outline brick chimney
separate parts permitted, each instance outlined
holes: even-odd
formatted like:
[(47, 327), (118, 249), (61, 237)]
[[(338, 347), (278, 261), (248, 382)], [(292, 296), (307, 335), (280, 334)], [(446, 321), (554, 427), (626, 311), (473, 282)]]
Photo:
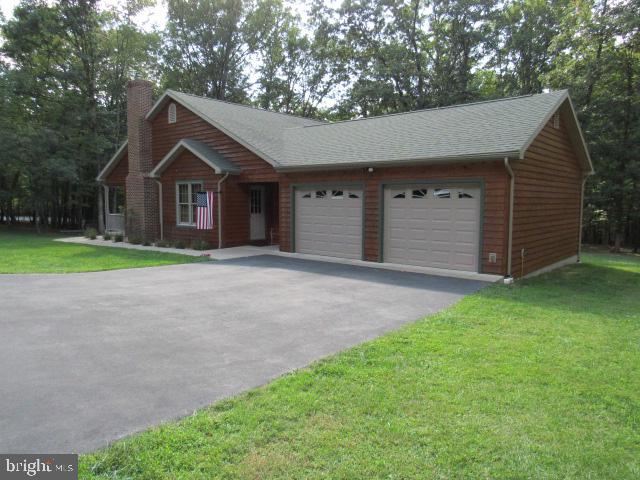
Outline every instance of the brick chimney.
[(158, 189), (154, 180), (148, 177), (152, 169), (151, 140), (151, 124), (144, 119), (152, 106), (152, 83), (146, 80), (136, 79), (128, 82), (127, 99), (127, 122), (129, 171), (126, 180), (126, 233), (129, 238), (136, 237), (151, 241), (155, 240), (159, 235)]

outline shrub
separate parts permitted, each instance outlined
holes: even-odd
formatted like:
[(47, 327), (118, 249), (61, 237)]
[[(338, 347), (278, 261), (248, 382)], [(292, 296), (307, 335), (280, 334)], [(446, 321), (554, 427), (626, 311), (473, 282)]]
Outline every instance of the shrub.
[(170, 242), (167, 240), (157, 240), (155, 244), (158, 247), (164, 248), (168, 248), (172, 246), (171, 242)]
[(122, 242), (123, 240), (123, 234), (119, 233), (118, 233), (113, 236), (113, 241), (116, 242)]
[(140, 245), (142, 242), (142, 238), (141, 238), (137, 236), (132, 236), (134, 237), (129, 237), (128, 240), (129, 243), (135, 245)]
[(186, 245), (184, 241), (180, 240), (179, 240), (175, 242), (174, 247), (175, 248), (179, 249), (183, 249), (186, 248)]
[(198, 239), (199, 240), (194, 240), (191, 244), (191, 248), (197, 250), (208, 250), (212, 248), (210, 244), (204, 240)]
[(94, 228), (87, 228), (86, 230), (85, 228), (84, 235), (85, 237), (92, 240), (96, 239), (97, 235), (97, 230)]
[(106, 240), (110, 240), (111, 238), (111, 234), (109, 232), (105, 232), (103, 235), (103, 239)]
[(147, 240), (144, 240), (142, 243), (143, 246), (150, 246), (151, 244), (152, 243)]

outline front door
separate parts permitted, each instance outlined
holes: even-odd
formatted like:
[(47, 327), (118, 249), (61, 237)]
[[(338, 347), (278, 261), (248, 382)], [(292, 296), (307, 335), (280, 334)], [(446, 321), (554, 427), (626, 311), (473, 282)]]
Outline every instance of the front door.
[(250, 187), (250, 240), (263, 240), (266, 238), (265, 229), (265, 186), (255, 185)]

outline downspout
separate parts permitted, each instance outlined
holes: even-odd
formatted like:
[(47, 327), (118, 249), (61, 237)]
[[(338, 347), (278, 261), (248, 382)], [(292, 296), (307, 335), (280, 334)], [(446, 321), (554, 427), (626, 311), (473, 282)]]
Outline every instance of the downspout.
[(221, 186), (224, 181), (229, 177), (229, 171), (217, 182), (218, 206), (218, 249), (222, 248), (222, 223), (221, 190)]
[(509, 158), (505, 156), (504, 161), (505, 167), (510, 177), (509, 202), (508, 232), (507, 255), (507, 274), (505, 277), (505, 283), (509, 284), (513, 282), (512, 271), (512, 254), (513, 232), (513, 220), (514, 200), (515, 176), (513, 171), (509, 162)]
[(581, 188), (581, 195), (580, 212), (579, 231), (578, 244), (577, 263), (581, 262), (582, 239), (583, 231), (583, 221), (584, 199), (584, 195), (585, 187), (588, 176), (586, 173), (583, 177)]
[(155, 179), (156, 182), (158, 186), (159, 192), (158, 200), (159, 202), (158, 209), (159, 207), (159, 218), (160, 236), (160, 240), (164, 240), (163, 231), (163, 190), (161, 181), (157, 179)]

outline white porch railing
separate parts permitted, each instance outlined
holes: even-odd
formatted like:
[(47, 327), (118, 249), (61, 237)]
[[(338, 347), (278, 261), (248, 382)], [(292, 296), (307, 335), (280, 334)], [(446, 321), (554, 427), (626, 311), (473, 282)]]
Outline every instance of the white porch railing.
[(106, 215), (106, 223), (105, 227), (107, 232), (124, 233), (125, 229), (125, 219), (123, 214), (110, 214), (110, 213)]

